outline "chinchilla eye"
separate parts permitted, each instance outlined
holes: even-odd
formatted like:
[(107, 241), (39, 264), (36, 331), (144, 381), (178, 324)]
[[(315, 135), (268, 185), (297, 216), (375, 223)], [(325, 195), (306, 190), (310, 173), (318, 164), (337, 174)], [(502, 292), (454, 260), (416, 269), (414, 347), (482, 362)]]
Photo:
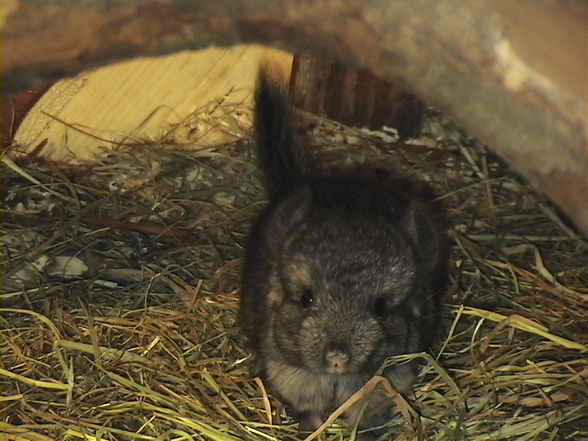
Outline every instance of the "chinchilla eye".
[(314, 295), (312, 291), (309, 289), (305, 289), (307, 290), (304, 290), (300, 298), (300, 302), (301, 306), (305, 309), (309, 307), (312, 303), (314, 299)]
[(387, 315), (388, 311), (388, 306), (386, 298), (383, 296), (379, 296), (374, 302), (373, 306), (374, 312), (376, 316), (381, 318)]

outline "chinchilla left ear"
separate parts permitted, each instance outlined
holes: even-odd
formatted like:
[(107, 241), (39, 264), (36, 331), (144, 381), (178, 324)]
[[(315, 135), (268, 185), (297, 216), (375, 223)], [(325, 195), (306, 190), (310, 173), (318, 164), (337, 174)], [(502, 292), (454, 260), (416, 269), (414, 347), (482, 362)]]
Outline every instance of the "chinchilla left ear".
[(313, 199), (312, 189), (307, 185), (302, 185), (290, 195), (280, 202), (279, 201), (269, 220), (268, 233), (272, 239), (283, 241), (287, 236), (290, 230), (305, 219), (311, 211), (313, 203)]

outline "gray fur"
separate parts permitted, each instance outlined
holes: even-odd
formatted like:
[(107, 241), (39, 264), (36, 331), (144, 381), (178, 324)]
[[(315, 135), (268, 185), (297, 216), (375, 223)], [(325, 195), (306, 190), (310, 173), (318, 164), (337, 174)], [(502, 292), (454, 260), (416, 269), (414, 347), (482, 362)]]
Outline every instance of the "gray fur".
[[(333, 411), (375, 374), (387, 357), (425, 350), (436, 330), (438, 298), (444, 287), (446, 275), (446, 253), (442, 237), (421, 200), (407, 193), (406, 187), (395, 184), (389, 179), (374, 178), (370, 173), (346, 172), (324, 175), (315, 172), (294, 136), (291, 113), (283, 90), (261, 72), (256, 97), (258, 148), (271, 202), (253, 226), (247, 249), (240, 309), (240, 323), (256, 359), (256, 369), (271, 391), (284, 401), (306, 430), (315, 428)], [(385, 373), (401, 391), (409, 390), (415, 375), (415, 365), (393, 367)], [(289, 126), (267, 128), (266, 124), (285, 124)]]

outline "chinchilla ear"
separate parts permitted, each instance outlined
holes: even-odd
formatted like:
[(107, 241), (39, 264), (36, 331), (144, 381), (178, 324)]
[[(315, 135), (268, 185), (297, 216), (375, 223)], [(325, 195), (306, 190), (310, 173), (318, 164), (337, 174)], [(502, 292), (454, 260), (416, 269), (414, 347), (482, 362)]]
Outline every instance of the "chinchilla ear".
[(409, 202), (405, 215), (402, 220), (402, 224), (406, 231), (411, 237), (418, 253), (421, 257), (421, 263), (425, 266), (427, 270), (431, 270), (438, 264), (440, 257), (440, 237), (429, 219), (429, 215), (423, 207), (420, 201), (413, 200)]
[(305, 219), (311, 211), (313, 200), (313, 196), (312, 189), (307, 185), (303, 185), (297, 189), (291, 194), (285, 197), (282, 201), (278, 202), (269, 222), (269, 231), (272, 236), (278, 240), (285, 238), (290, 230)]

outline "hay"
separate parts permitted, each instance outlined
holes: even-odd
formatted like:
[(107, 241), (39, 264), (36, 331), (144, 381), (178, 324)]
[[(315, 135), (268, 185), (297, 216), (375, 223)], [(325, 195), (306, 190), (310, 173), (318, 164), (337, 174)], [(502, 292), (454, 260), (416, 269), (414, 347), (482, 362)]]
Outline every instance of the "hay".
[[(186, 145), (173, 145), (166, 140), (134, 146), (118, 146), (97, 163), (74, 167), (26, 158), (3, 161), (5, 187), (2, 314), (2, 346), (0, 431), (7, 440), (296, 440), (297, 428), (259, 381), (248, 376), (248, 355), (235, 324), (241, 252), (249, 225), (263, 204), (263, 194), (251, 156), (251, 142), (246, 135), (249, 110), (220, 104), (175, 128), (188, 136)], [(452, 281), (443, 312), (446, 327), (435, 354), (416, 354), (394, 358), (390, 363), (401, 363), (415, 356), (425, 359), (413, 397), (397, 397), (398, 415), (386, 426), (392, 440), (588, 440), (588, 322), (588, 244), (563, 223), (553, 207), (479, 144), (432, 111), (419, 137), (408, 144), (387, 142), (388, 133), (370, 133), (306, 115), (301, 123), (325, 161), (351, 161), (403, 170), (405, 174), (430, 183), (444, 201), (452, 224)], [(198, 136), (212, 129), (234, 133), (236, 142), (210, 147), (198, 146)], [(350, 439), (343, 428), (334, 424), (317, 436), (331, 440)], [(383, 386), (377, 377), (368, 389)]]

